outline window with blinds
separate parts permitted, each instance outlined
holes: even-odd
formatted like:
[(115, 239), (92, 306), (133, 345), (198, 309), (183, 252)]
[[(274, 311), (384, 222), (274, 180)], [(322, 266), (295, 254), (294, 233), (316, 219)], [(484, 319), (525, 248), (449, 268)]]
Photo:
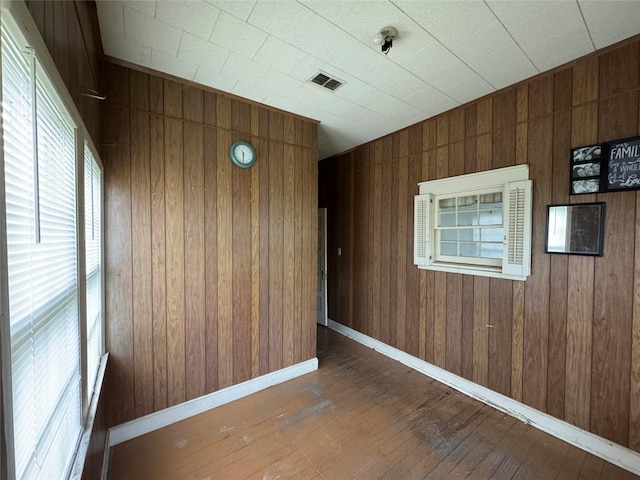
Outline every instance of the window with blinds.
[(103, 343), (102, 328), (102, 210), (102, 173), (89, 147), (85, 143), (84, 152), (84, 203), (86, 282), (86, 321), (87, 343), (87, 401), (89, 401), (94, 390)]
[[(7, 290), (0, 298), (8, 298), (8, 305), (1, 305), (3, 312), (8, 312), (8, 326), (3, 324), (3, 332), (10, 332), (10, 352), (3, 351), (3, 365), (10, 364), (10, 385), (3, 385), (9, 392), (11, 401), (3, 406), (13, 434), (13, 442), (8, 442), (9, 479), (66, 478), (72, 465), (83, 426), (83, 406), (88, 405), (93, 391), (102, 352), (102, 174), (100, 166), (86, 142), (82, 152), (77, 147), (78, 129), (29, 44), (4, 11), (1, 26), (2, 165), (4, 182), (3, 208), (6, 236), (0, 239), (6, 247), (6, 280)], [(78, 178), (84, 178), (84, 198), (78, 198)], [(85, 225), (78, 225), (77, 208), (83, 208)], [(79, 271), (86, 272), (86, 279), (79, 281)]]

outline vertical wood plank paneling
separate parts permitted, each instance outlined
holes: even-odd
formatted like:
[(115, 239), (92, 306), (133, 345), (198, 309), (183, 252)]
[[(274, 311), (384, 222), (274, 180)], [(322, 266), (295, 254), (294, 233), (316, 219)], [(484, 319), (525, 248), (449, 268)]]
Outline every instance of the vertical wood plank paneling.
[(231, 129), (236, 132), (247, 134), (251, 134), (251, 105), (245, 102), (238, 100), (231, 100)]
[[(406, 341), (405, 343), (407, 352), (414, 356), (419, 357), (420, 353), (420, 273), (417, 267), (413, 266), (413, 245), (414, 241), (413, 222), (413, 212), (414, 198), (418, 193), (418, 188), (415, 180), (421, 177), (422, 156), (418, 153), (409, 155), (407, 195), (405, 198), (407, 233), (405, 246), (407, 267), (406, 272), (406, 322), (405, 329)], [(416, 144), (421, 146), (421, 136), (417, 136)], [(380, 291), (375, 293), (380, 295)]]
[(474, 278), (474, 312), (473, 335), (473, 381), (484, 386), (488, 386), (489, 335), (490, 327), (489, 313), (490, 311), (489, 303), (490, 283), (488, 278), (480, 277)]
[(446, 329), (445, 364), (446, 369), (457, 375), (462, 375), (462, 275), (456, 274), (446, 274)]
[(204, 92), (203, 106), (203, 110), (204, 124), (213, 127), (217, 125), (217, 96), (215, 93), (206, 91), (208, 92)]
[[(599, 71), (600, 75), (599, 88), (599, 94), (600, 98), (605, 98), (609, 96), (626, 92), (633, 89), (637, 89), (640, 75), (640, 45), (637, 41), (606, 53), (599, 57), (600, 62)], [(600, 118), (605, 122), (611, 121), (608, 119)], [(633, 131), (632, 135), (637, 132)]]
[[(547, 412), (558, 418), (565, 418), (565, 376), (567, 333), (568, 255), (554, 255), (550, 257), (550, 262), (549, 335), (548, 370), (547, 389)], [(552, 203), (568, 203), (569, 199), (568, 191), (569, 165), (566, 154), (571, 148), (571, 138), (572, 70), (567, 69), (555, 75), (554, 84), (554, 111), (559, 113), (554, 114), (552, 185)]]
[[(262, 155), (259, 170), (259, 182), (260, 186), (259, 199), (259, 225), (260, 235), (259, 256), (260, 260), (259, 267), (260, 297), (259, 296), (260, 323), (259, 327), (260, 333), (260, 365), (259, 370), (261, 374), (269, 372), (270, 358), (269, 340), (270, 322), (270, 312), (269, 303), (270, 293), (269, 270), (269, 258), (270, 254), (269, 247), (270, 230), (269, 213), (269, 199), (270, 195), (269, 174), (270, 167), (269, 156), (269, 141), (260, 139), (258, 143), (258, 151)], [(264, 128), (263, 115), (261, 115), (260, 128)]]
[[(397, 346), (397, 334), (398, 330), (397, 325), (398, 296), (397, 283), (398, 259), (398, 193), (399, 185), (398, 180), (399, 174), (398, 161), (394, 154), (391, 170), (391, 192), (390, 211), (394, 213), (391, 216), (391, 227), (389, 233), (390, 237), (389, 244), (390, 253), (389, 286), (389, 343), (393, 346)], [(352, 290), (355, 297), (355, 284)], [(395, 144), (395, 139), (398, 135), (394, 135), (394, 146)], [(356, 207), (354, 204), (354, 212)]]
[(182, 101), (183, 105), (183, 116), (185, 120), (191, 121), (200, 124), (204, 123), (204, 93), (201, 89), (194, 86), (185, 86), (182, 91), (183, 97)]
[[(305, 195), (304, 184), (304, 178), (305, 164), (302, 160), (302, 148), (296, 145), (294, 155), (295, 159), (294, 164), (294, 260), (294, 283), (293, 287), (294, 299), (294, 342), (293, 346), (294, 350), (294, 362), (298, 362), (302, 360), (303, 356), (302, 333), (304, 329), (303, 324), (305, 320), (302, 305), (303, 292), (302, 285), (302, 281), (304, 266), (302, 260), (303, 244), (304, 240), (303, 233), (303, 204)], [(344, 212), (340, 209), (329, 209), (327, 215), (336, 216)], [(327, 253), (329, 258), (337, 258), (335, 255), (336, 250), (329, 249)], [(333, 275), (340, 275), (337, 271), (328, 270)], [(332, 218), (331, 221), (338, 221), (338, 218)], [(340, 314), (336, 318), (343, 318)]]
[(131, 111), (131, 193), (132, 239), (133, 299), (134, 355), (135, 360), (134, 373), (135, 383), (134, 412), (138, 417), (153, 412), (153, 330), (152, 319), (151, 232), (149, 228), (151, 217), (151, 191), (149, 137), (150, 133), (149, 116), (145, 113)]
[[(282, 336), (283, 320), (282, 316), (283, 308), (283, 273), (284, 226), (283, 217), (284, 213), (283, 186), (284, 176), (283, 172), (284, 164), (282, 143), (269, 142), (269, 188), (270, 192), (269, 203), (269, 320), (269, 370), (281, 369), (283, 365), (283, 340)], [(279, 117), (270, 115), (270, 120), (276, 127), (270, 127), (275, 136), (281, 134), (282, 129), (276, 126), (282, 123)]]
[[(594, 304), (591, 409), (591, 431), (626, 446), (629, 441), (629, 379), (631, 368), (631, 339), (633, 294), (632, 290), (634, 265), (628, 260), (633, 257), (634, 230), (627, 227), (635, 222), (635, 192), (624, 192), (606, 196), (605, 235), (604, 254), (606, 262), (596, 260), (594, 291)], [(638, 132), (638, 72), (627, 80), (632, 83), (626, 87), (635, 89), (630, 92), (605, 99), (600, 102), (598, 139), (623, 138)], [(605, 74), (601, 71), (601, 82), (614, 82), (620, 90), (624, 88), (619, 79), (613, 81), (612, 77), (622, 74), (623, 65), (618, 65)], [(638, 49), (632, 49), (634, 61), (629, 63), (638, 67)]]
[(632, 360), (631, 367), (630, 398), (629, 447), (637, 451), (640, 450), (640, 403), (633, 400), (640, 398), (640, 223), (637, 218), (640, 214), (640, 194), (636, 192), (636, 204), (635, 212), (636, 216), (635, 229), (635, 250), (633, 296), (633, 305), (632, 309), (633, 313), (632, 328)]
[[(599, 84), (599, 61), (597, 56), (589, 56), (576, 61), (572, 69), (573, 73), (572, 78), (573, 87), (572, 92), (572, 104), (574, 107), (596, 100), (598, 96)], [(574, 120), (572, 125), (577, 125)]]
[(569, 307), (567, 315), (567, 337), (566, 354), (567, 358), (566, 373), (565, 402), (565, 420), (585, 429), (589, 429), (590, 417), (592, 330), (593, 308), (593, 296), (583, 292), (593, 292), (593, 283), (594, 259), (587, 257), (576, 257), (569, 258), (567, 303)]
[(375, 213), (374, 209), (376, 199), (375, 180), (375, 164), (376, 160), (375, 151), (377, 142), (370, 145), (370, 152), (367, 156), (371, 159), (370, 164), (367, 189), (368, 198), (366, 214), (368, 216), (366, 238), (373, 240), (368, 242), (365, 251), (365, 257), (367, 260), (367, 283), (365, 287), (367, 292), (365, 323), (364, 332), (371, 337), (373, 330), (373, 323), (375, 318), (374, 307), (375, 302), (373, 298), (374, 282), (373, 274), (375, 266), (375, 251), (376, 243), (374, 237), (375, 227)]
[(166, 237), (167, 312), (167, 353), (168, 375), (168, 402), (169, 406), (185, 401), (185, 316), (184, 265), (184, 207), (183, 190), (184, 174), (182, 121), (165, 117), (165, 171)]
[(443, 272), (434, 272), (434, 319), (433, 336), (434, 340), (433, 357), (433, 361), (435, 365), (444, 368), (446, 367), (446, 325), (447, 289), (447, 274)]
[(145, 112), (149, 111), (149, 75), (138, 71), (130, 71), (130, 106), (134, 109), (140, 110)]
[(63, 79), (67, 79), (69, 75), (69, 29), (68, 22), (69, 16), (67, 13), (67, 8), (74, 9), (75, 6), (66, 2), (53, 2), (53, 23), (55, 26), (55, 35), (56, 37), (55, 46), (51, 52), (58, 70)]
[(511, 393), (510, 383), (511, 379), (511, 370), (510, 365), (512, 353), (511, 349), (512, 327), (512, 290), (510, 282), (506, 280), (491, 278), (489, 286), (489, 303), (490, 307), (489, 320), (489, 337), (488, 352), (489, 356), (488, 363), (488, 387), (509, 397)]
[[(303, 254), (308, 256), (310, 263), (303, 265), (302, 286), (302, 312), (304, 327), (301, 342), (304, 355), (315, 355), (316, 341), (316, 322), (317, 314), (316, 310), (317, 276), (317, 243), (318, 239), (317, 220), (317, 198), (305, 194), (303, 198), (302, 219), (305, 235), (302, 246)], [(317, 159), (314, 152), (304, 147), (302, 156), (304, 165), (303, 177), (305, 183), (309, 182), (317, 184), (318, 178), (317, 173)]]
[(513, 299), (512, 328), (512, 336), (511, 341), (512, 345), (511, 364), (511, 397), (518, 401), (522, 401), (523, 389), (524, 337), (524, 322), (525, 314), (524, 310), (525, 290), (525, 285), (521, 282), (513, 282), (513, 287), (512, 291)]
[(493, 127), (493, 117), (492, 113), (493, 109), (493, 97), (486, 97), (479, 100), (477, 104), (477, 134), (480, 135), (490, 133)]
[(105, 192), (105, 274), (107, 278), (121, 278), (119, 282), (107, 283), (105, 290), (105, 301), (110, 320), (106, 324), (106, 342), (111, 355), (111, 364), (108, 393), (110, 408), (109, 416), (111, 425), (130, 420), (133, 414), (134, 382), (134, 363), (133, 326), (130, 320), (133, 315), (133, 309), (131, 267), (132, 262), (131, 239), (131, 171), (129, 145), (130, 139), (129, 112), (125, 108), (108, 106), (107, 114), (106, 137), (117, 139), (116, 145), (104, 153), (104, 161), (108, 167), (105, 171), (105, 184), (110, 186)]
[(378, 140), (375, 144), (374, 162), (372, 182), (373, 192), (370, 215), (370, 230), (372, 235), (371, 276), (371, 287), (372, 293), (370, 298), (371, 304), (371, 326), (370, 333), (373, 338), (380, 339), (381, 305), (380, 285), (381, 281), (381, 224), (382, 206), (381, 201), (382, 177), (382, 142)]
[[(208, 393), (218, 389), (218, 258), (217, 229), (218, 225), (217, 216), (217, 205), (218, 201), (217, 188), (217, 156), (218, 152), (217, 139), (217, 133), (214, 128), (204, 127), (204, 153), (205, 157), (204, 166), (204, 204), (205, 214), (204, 218), (205, 252), (204, 262), (205, 266), (205, 334), (206, 348), (205, 352), (206, 372), (206, 387)], [(226, 157), (221, 159), (226, 162)], [(205, 113), (207, 108), (205, 102)]]
[[(524, 385), (522, 393), (524, 402), (542, 411), (546, 411), (547, 368), (549, 317), (549, 255), (544, 252), (544, 241), (546, 218), (546, 206), (551, 202), (551, 188), (553, 119), (550, 115), (529, 122), (528, 143), (529, 155), (538, 159), (529, 172), (536, 181), (534, 182), (532, 248), (532, 265), (535, 265), (535, 270), (527, 280), (525, 290), (527, 300), (525, 308), (526, 320), (523, 331), (523, 351), (524, 355), (523, 370)], [(543, 95), (551, 96), (549, 92)], [(545, 91), (552, 87), (548, 86)]]
[(296, 145), (295, 136), (295, 118), (291, 116), (285, 116), (284, 119), (283, 131), (284, 139), (284, 143), (292, 145)]
[(633, 257), (634, 230), (627, 227), (635, 222), (635, 192), (627, 192), (609, 196), (606, 204), (604, 257), (608, 260), (597, 259), (594, 282), (593, 342), (591, 398), (591, 430), (595, 433), (623, 445), (628, 444), (629, 426), (629, 374), (631, 366), (631, 338), (633, 293), (631, 289), (633, 285), (633, 263), (628, 260)]
[[(233, 315), (232, 326), (233, 384), (241, 383), (251, 378), (251, 337), (251, 304), (250, 300), (251, 272), (251, 198), (250, 194), (251, 182), (251, 170), (240, 168), (231, 164), (232, 196), (231, 214), (232, 218), (232, 272), (232, 309)], [(248, 124), (248, 120), (239, 122)], [(245, 114), (250, 112), (246, 109)]]
[[(548, 388), (547, 405), (548, 413), (559, 418), (564, 418), (566, 349), (567, 337), (568, 255), (554, 255), (550, 257), (549, 298), (549, 330), (548, 377), (547, 382)], [(552, 203), (567, 203), (569, 199), (568, 191), (569, 165), (565, 153), (570, 150), (571, 118), (571, 111), (563, 111), (554, 115), (552, 188)]]
[[(593, 317), (594, 259), (589, 257), (570, 256), (568, 260), (567, 297), (567, 332), (565, 378), (565, 420), (584, 429), (589, 429), (591, 412), (592, 345)], [(573, 104), (580, 103), (572, 109), (571, 147), (597, 142), (597, 125), (598, 111), (596, 102), (583, 103), (597, 96), (597, 64), (580, 62), (574, 67), (573, 84)], [(596, 196), (584, 195), (577, 198), (573, 197), (571, 202), (594, 201)], [(596, 77), (596, 82), (586, 81), (578, 76), (581, 72)]]
[(183, 98), (182, 93), (183, 85), (175, 81), (165, 79), (163, 82), (163, 90), (164, 94), (163, 99), (163, 104), (164, 114), (169, 117), (182, 118), (183, 114), (183, 104), (182, 102)]
[(162, 78), (150, 74), (149, 83), (149, 110), (154, 113), (162, 115), (164, 112), (164, 82)]
[[(422, 152), (436, 148), (437, 139), (437, 119), (433, 118), (423, 122), (423, 135)], [(468, 121), (471, 117), (467, 117)]]
[(153, 390), (154, 410), (168, 407), (167, 386), (167, 327), (166, 316), (167, 312), (166, 295), (166, 249), (165, 216), (164, 122), (162, 117), (150, 115), (150, 150), (151, 160), (150, 164), (151, 178), (151, 237), (153, 300), (153, 377), (154, 385)]
[(380, 277), (379, 290), (380, 303), (379, 322), (379, 339), (385, 343), (390, 344), (390, 324), (389, 320), (390, 310), (390, 300), (387, 292), (390, 292), (390, 273), (391, 269), (390, 260), (390, 252), (391, 220), (392, 216), (391, 209), (392, 183), (392, 164), (391, 160), (392, 150), (392, 144), (387, 142), (385, 148), (382, 160), (380, 186), (381, 211), (380, 222), (380, 262), (379, 273)]
[[(251, 221), (251, 333), (251, 377), (254, 378), (260, 375), (260, 271), (259, 267), (260, 263), (260, 220), (259, 216), (260, 182), (260, 170), (262, 161), (251, 169), (251, 191), (250, 195)], [(255, 125), (257, 131), (257, 125), (254, 124), (254, 119), (258, 118), (257, 112), (258, 108), (252, 105), (252, 133)], [(294, 337), (294, 352), (299, 343), (299, 339)], [(256, 138), (252, 138), (253, 146), (257, 147)], [(299, 306), (298, 301), (294, 301), (294, 309)], [(297, 255), (294, 255), (294, 261), (299, 262)], [(255, 151), (259, 156), (262, 152)], [(296, 362), (302, 361), (300, 357)]]
[[(399, 173), (398, 180), (398, 204), (397, 215), (398, 219), (397, 268), (397, 306), (396, 329), (396, 338), (397, 348), (404, 350), (406, 343), (407, 299), (406, 280), (407, 264), (406, 246), (408, 233), (407, 216), (407, 203), (406, 201), (408, 189), (408, 158), (406, 155), (407, 149), (401, 148), (401, 152), (405, 155), (399, 159), (398, 164)], [(401, 141), (402, 146), (407, 144)]]
[(436, 147), (442, 147), (447, 145), (449, 141), (449, 116), (448, 112), (438, 116), (436, 120), (437, 124), (436, 125)]
[(368, 276), (367, 271), (368, 264), (365, 246), (367, 244), (368, 220), (368, 175), (363, 174), (362, 171), (355, 170), (356, 177), (354, 183), (354, 203), (355, 201), (353, 232), (353, 240), (355, 244), (364, 246), (353, 251), (354, 299), (354, 310), (352, 320), (352, 325), (355, 330), (363, 331), (366, 326), (366, 319), (368, 312), (368, 295), (366, 284)]
[[(205, 219), (204, 180), (205, 176), (204, 165), (204, 132), (202, 124), (202, 96), (185, 95), (185, 113), (194, 118), (198, 118), (197, 110), (200, 110), (200, 124), (184, 122), (184, 235), (185, 299), (186, 399), (193, 399), (206, 393), (206, 314), (205, 300), (206, 296), (205, 265), (203, 261), (205, 257)], [(194, 91), (194, 89), (185, 89), (185, 93)]]
[(283, 290), (285, 298), (283, 308), (283, 366), (289, 366), (293, 364), (294, 356), (294, 330), (295, 326), (294, 307), (294, 294), (295, 266), (294, 262), (295, 242), (295, 226), (294, 222), (295, 208), (295, 174), (294, 163), (295, 147), (291, 145), (284, 145), (284, 183), (283, 187), (284, 199), (284, 247)]
[[(218, 371), (218, 388), (224, 388), (233, 384), (234, 361), (233, 348), (233, 232), (232, 163), (227, 160), (228, 147), (232, 141), (231, 133), (222, 129), (217, 129), (217, 179), (216, 183), (217, 201), (217, 242), (218, 280), (217, 284), (218, 306), (218, 355), (217, 359)], [(218, 97), (218, 122), (224, 122), (220, 113), (229, 102)]]
[(284, 138), (284, 121), (283, 114), (275, 111), (269, 110), (269, 122), (268, 126), (269, 130), (269, 139), (277, 141), (282, 142)]

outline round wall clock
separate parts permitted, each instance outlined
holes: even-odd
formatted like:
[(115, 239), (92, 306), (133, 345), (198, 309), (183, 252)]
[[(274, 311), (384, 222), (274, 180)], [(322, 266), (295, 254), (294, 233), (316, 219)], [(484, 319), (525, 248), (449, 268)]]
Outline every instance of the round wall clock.
[(231, 146), (229, 151), (232, 162), (240, 168), (249, 168), (256, 162), (256, 154), (255, 150), (251, 144), (245, 141), (236, 141)]

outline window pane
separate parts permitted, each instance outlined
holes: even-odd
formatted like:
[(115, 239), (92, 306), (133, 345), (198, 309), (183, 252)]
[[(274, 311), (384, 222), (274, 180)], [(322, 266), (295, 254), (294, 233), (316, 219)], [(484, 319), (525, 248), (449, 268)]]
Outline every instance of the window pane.
[(439, 216), (439, 226), (456, 226), (456, 224), (455, 213), (440, 213)]
[(480, 195), (480, 216), (479, 225), (500, 225), (503, 223), (502, 216), (502, 192), (496, 192), (496, 193)]
[(504, 239), (504, 228), (486, 228), (482, 230), (482, 242), (502, 242)]
[(478, 257), (478, 251), (479, 251), (477, 243), (460, 243), (460, 256), (465, 257)]
[(457, 243), (440, 242), (440, 252), (442, 255), (453, 256), (457, 256)]
[(471, 196), (457, 197), (457, 205), (459, 211), (476, 211), (477, 209), (478, 197), (475, 195)]
[(477, 217), (477, 211), (464, 212), (460, 211), (458, 213), (458, 221), (457, 226), (469, 226), (478, 224)]
[(484, 258), (501, 259), (503, 255), (503, 243), (481, 243), (481, 256)]
[(456, 198), (454, 197), (452, 198), (440, 199), (439, 202), (439, 211), (442, 212), (454, 212), (455, 210), (456, 202)]
[(441, 231), (441, 240), (446, 241), (452, 241), (456, 242), (458, 239), (458, 230), (456, 229), (447, 229)]
[(472, 242), (479, 241), (480, 239), (480, 230), (478, 229), (460, 229), (459, 232), (459, 240), (461, 241)]

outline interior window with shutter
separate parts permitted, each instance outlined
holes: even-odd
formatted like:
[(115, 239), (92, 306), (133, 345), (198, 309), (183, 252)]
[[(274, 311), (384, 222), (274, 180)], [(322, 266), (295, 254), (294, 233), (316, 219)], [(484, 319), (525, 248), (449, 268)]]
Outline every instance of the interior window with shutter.
[(420, 183), (420, 194), (415, 197), (414, 212), (414, 263), (420, 268), (520, 280), (525, 280), (530, 273), (531, 239), (531, 182), (528, 178), (528, 165), (516, 166)]

